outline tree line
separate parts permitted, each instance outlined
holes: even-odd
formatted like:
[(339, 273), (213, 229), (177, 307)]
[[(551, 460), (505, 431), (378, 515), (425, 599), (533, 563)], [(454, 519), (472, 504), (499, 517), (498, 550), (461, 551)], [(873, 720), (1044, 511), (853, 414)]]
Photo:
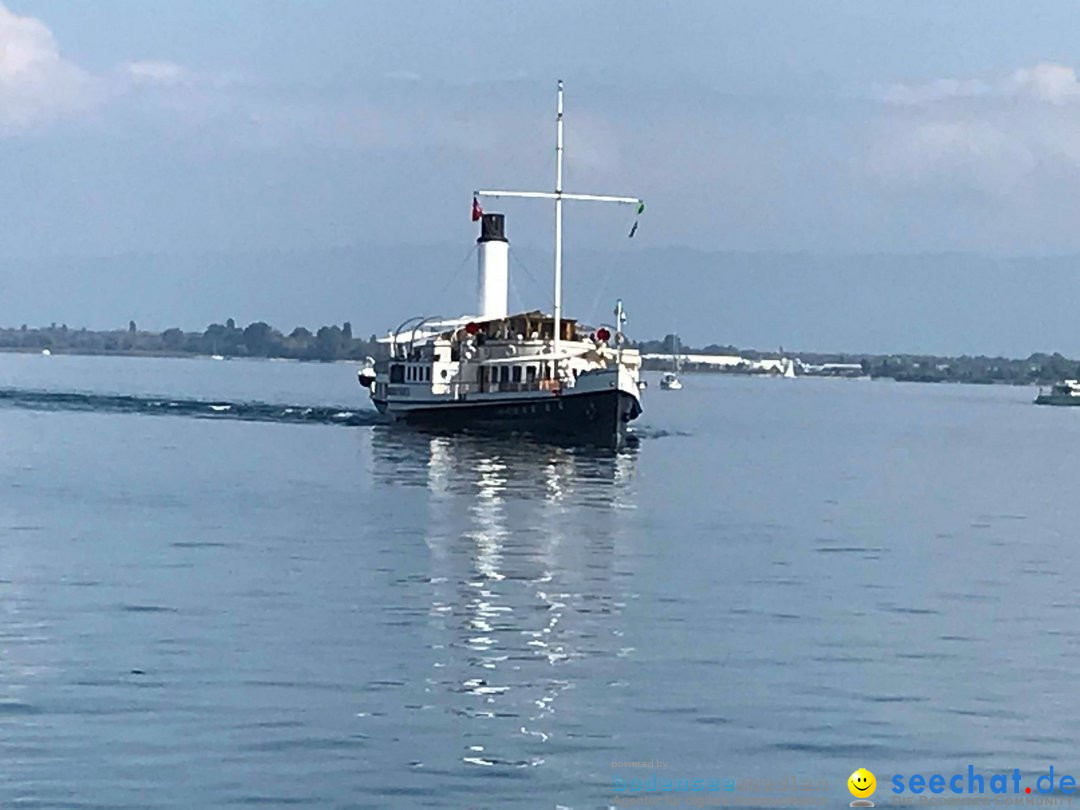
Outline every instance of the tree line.
[[(261, 320), (240, 328), (231, 317), (223, 323), (212, 323), (202, 332), (187, 332), (175, 327), (159, 332), (140, 330), (132, 320), (126, 329), (106, 330), (73, 329), (64, 324), (39, 327), (0, 328), (0, 351), (43, 351), (79, 354), (104, 354), (281, 358), (308, 361), (360, 360), (369, 356), (380, 358), (386, 355), (386, 345), (376, 343), (375, 334), (366, 339), (354, 337), (351, 324), (321, 326), (314, 332), (300, 325), (287, 335)], [(753, 360), (788, 356), (810, 363), (858, 363), (868, 376), (915, 382), (946, 382), (1020, 384), (1048, 384), (1065, 379), (1080, 379), (1080, 362), (1057, 353), (1035, 353), (1024, 359), (980, 356), (888, 355), (783, 351), (771, 352), (714, 344), (698, 348), (683, 344), (675, 334), (661, 339), (633, 343), (641, 352), (671, 354), (678, 348), (684, 353), (738, 355)]]
[(140, 330), (134, 321), (129, 322), (127, 329), (105, 330), (72, 329), (65, 324), (34, 328), (23, 325), (16, 329), (0, 329), (0, 350), (17, 351), (48, 351), (57, 353), (147, 355), (197, 355), (234, 357), (282, 358), (311, 361), (360, 360), (367, 356), (378, 356), (382, 349), (373, 335), (368, 339), (354, 338), (351, 324), (322, 326), (314, 332), (299, 325), (287, 335), (260, 320), (240, 329), (231, 317), (224, 324), (212, 323), (202, 332), (187, 332), (175, 327), (159, 332)]

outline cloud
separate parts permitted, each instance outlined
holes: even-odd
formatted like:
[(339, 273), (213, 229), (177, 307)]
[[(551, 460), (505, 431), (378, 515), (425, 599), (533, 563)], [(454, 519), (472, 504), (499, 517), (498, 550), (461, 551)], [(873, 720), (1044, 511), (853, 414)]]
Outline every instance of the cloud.
[(894, 84), (877, 96), (885, 111), (872, 126), (873, 136), (863, 164), (869, 176), (887, 190), (917, 190), (941, 196), (972, 192), (995, 197), (1004, 205), (1039, 205), (1051, 189), (1059, 191), (1080, 176), (1080, 81), (1072, 67), (1044, 62), (994, 78), (944, 78), (917, 84)]
[(875, 92), (876, 97), (889, 104), (901, 106), (927, 106), (965, 99), (982, 99), (990, 101), (1023, 100), (1059, 105), (1080, 99), (1080, 82), (1074, 69), (1067, 66), (1049, 63), (1040, 63), (1033, 66), (1018, 69), (1010, 75), (993, 80), (977, 78), (940, 78), (921, 83), (896, 83)]
[(199, 73), (173, 61), (150, 59), (132, 61), (100, 74), (89, 71), (63, 55), (51, 30), (39, 19), (14, 13), (0, 3), (0, 136), (17, 135), (61, 120), (76, 118), (119, 103), (126, 98), (153, 108), (181, 110), (183, 98), (190, 101), (192, 90), (211, 92), (242, 82), (242, 77), (234, 73)]
[(385, 76), (388, 80), (406, 82), (417, 82), (422, 79), (421, 75), (415, 71), (403, 69), (387, 72)]
[(125, 73), (135, 84), (146, 85), (166, 85), (187, 84), (191, 83), (194, 77), (191, 71), (183, 66), (171, 61), (146, 60), (131, 62), (124, 66)]
[(878, 92), (879, 98), (887, 103), (905, 106), (919, 106), (950, 99), (965, 98), (973, 98), (989, 95), (991, 91), (991, 86), (978, 79), (970, 79), (964, 80), (946, 78), (920, 84), (895, 84)]
[(1004, 197), (1014, 192), (1038, 165), (1039, 143), (1009, 128), (978, 119), (966, 120), (910, 122), (903, 126), (893, 126), (871, 146), (867, 162), (870, 174), (888, 188), (929, 188), (945, 192), (968, 190)]
[(93, 108), (101, 104), (107, 95), (107, 89), (102, 82), (75, 64), (62, 57), (52, 32), (38, 19), (16, 15), (0, 4), (0, 132), (17, 132), (47, 121)]
[(1046, 63), (1042, 63), (1031, 67), (1018, 70), (1001, 85), (1006, 94), (1017, 97), (1027, 98), (1058, 105), (1080, 99), (1080, 87), (1075, 70), (1070, 67)]

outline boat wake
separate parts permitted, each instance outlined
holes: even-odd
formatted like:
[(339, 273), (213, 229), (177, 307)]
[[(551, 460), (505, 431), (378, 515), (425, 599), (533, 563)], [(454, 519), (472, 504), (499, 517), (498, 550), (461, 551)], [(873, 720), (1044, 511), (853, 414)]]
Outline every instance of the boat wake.
[(681, 430), (670, 430), (659, 428), (654, 428), (647, 426), (635, 427), (633, 435), (640, 439), (657, 439), (673, 437), (690, 437), (694, 434)]
[(82, 393), (10, 388), (0, 388), (0, 406), (42, 411), (69, 411), (183, 416), (191, 418), (198, 418), (294, 424), (294, 423), (351, 426), (367, 426), (377, 424), (380, 420), (375, 412), (364, 409), (348, 410), (337, 407), (290, 405), (255, 402), (231, 402), (163, 397)]

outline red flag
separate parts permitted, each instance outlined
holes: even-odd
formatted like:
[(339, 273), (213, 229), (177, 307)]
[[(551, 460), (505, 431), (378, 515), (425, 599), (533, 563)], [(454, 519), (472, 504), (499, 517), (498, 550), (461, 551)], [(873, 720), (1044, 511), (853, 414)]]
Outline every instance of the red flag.
[(472, 221), (475, 222), (480, 220), (482, 216), (483, 211), (476, 197), (474, 197), (472, 207)]

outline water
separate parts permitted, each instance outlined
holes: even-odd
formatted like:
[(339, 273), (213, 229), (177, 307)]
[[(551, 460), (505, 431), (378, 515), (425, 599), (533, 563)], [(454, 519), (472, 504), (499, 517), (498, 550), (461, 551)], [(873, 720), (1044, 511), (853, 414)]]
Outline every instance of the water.
[[(613, 804), (612, 775), (637, 776), (611, 762), (661, 759), (669, 776), (693, 779), (800, 775), (829, 780), (828, 803), (849, 801), (843, 782), (856, 767), (868, 767), (884, 789), (892, 773), (1009, 770), (1075, 772), (1077, 695), (1073, 685), (1080, 644), (1075, 502), (1080, 476), (1070, 448), (1080, 439), (1080, 411), (1032, 407), (1030, 389), (916, 385), (846, 380), (771, 380), (687, 375), (681, 393), (647, 389), (640, 446), (615, 455), (492, 440), (433, 437), (384, 427), (171, 417), (49, 404), (0, 405), (0, 806), (85, 808), (296, 807), (605, 807)], [(351, 366), (0, 355), (0, 389), (221, 402), (363, 407)]]

